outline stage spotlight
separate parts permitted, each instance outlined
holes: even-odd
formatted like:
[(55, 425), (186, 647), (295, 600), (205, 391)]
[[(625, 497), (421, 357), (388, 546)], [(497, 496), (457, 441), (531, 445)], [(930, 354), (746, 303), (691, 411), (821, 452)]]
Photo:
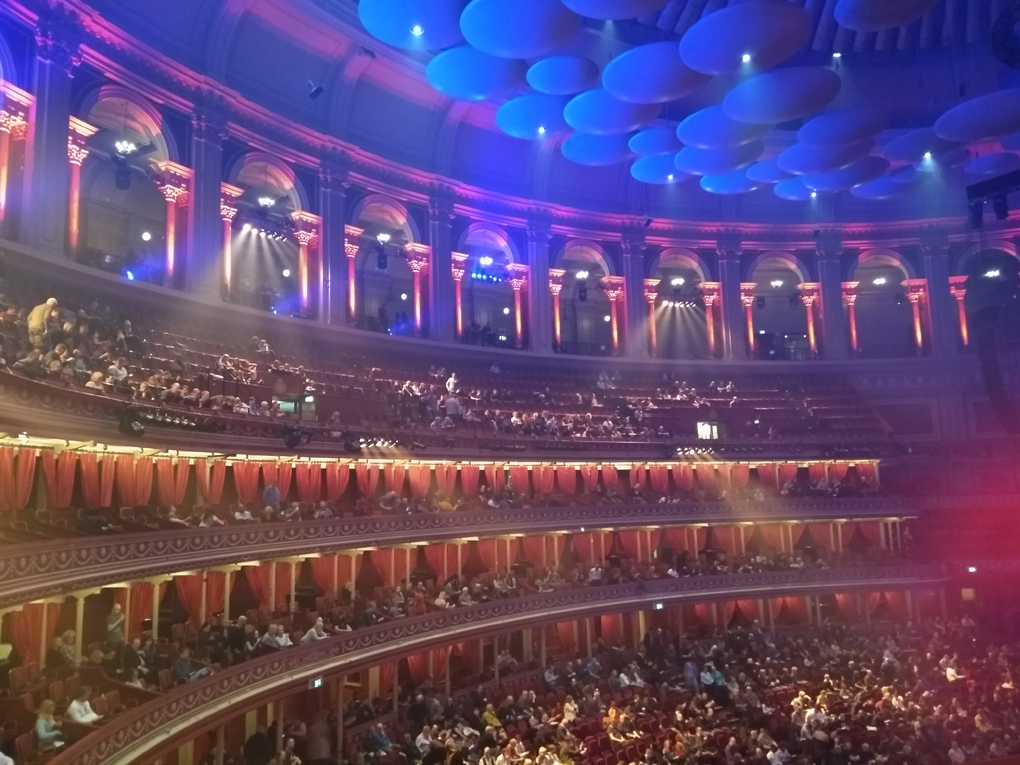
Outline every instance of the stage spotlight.
[(313, 81), (309, 80), (309, 85), (310, 89), (309, 94), (309, 98), (312, 100), (316, 100), (324, 91), (324, 87), (321, 85), (316, 85)]
[(608, 315), (604, 315), (604, 321), (606, 322), (610, 322), (611, 320), (611, 316), (607, 314)]
[(510, 308), (508, 307), (504, 307), (503, 310), (503, 314), (505, 315), (509, 315), (510, 311)]
[(976, 229), (982, 227), (983, 209), (984, 200), (977, 200), (968, 204), (968, 212), (969, 222), (972, 228)]
[(751, 60), (751, 55), (747, 53), (746, 53), (742, 55), (742, 62), (745, 63), (749, 63)]
[(783, 286), (783, 281), (778, 279), (770, 281), (770, 286), (777, 289)]
[(424, 28), (419, 24), (412, 25), (411, 31), (412, 35), (418, 37), (422, 36), (424, 32)]
[(249, 223), (245, 223), (242, 227), (242, 233), (246, 233), (251, 229), (251, 225)]
[(146, 231), (141, 234), (141, 236), (142, 240), (146, 242), (150, 241), (152, 237), (151, 233), (147, 231)]
[(686, 281), (681, 277), (676, 277), (671, 280), (671, 285), (675, 287), (682, 286)]
[(483, 256), (479, 258), (479, 264), (482, 266), (487, 266), (492, 265), (493, 261), (492, 256)]
[(578, 286), (577, 297), (579, 302), (586, 302), (587, 298), (587, 288), (583, 283)]
[(759, 296), (756, 300), (756, 305), (758, 309), (764, 309), (766, 302), (764, 296)]
[(877, 286), (881, 286), (885, 284), (886, 284), (887, 281), (885, 277), (878, 277), (873, 280), (873, 284)]
[(788, 299), (789, 300), (789, 304), (791, 308), (796, 308), (798, 304), (798, 299), (796, 295), (790, 295)]
[(376, 246), (377, 264), (378, 270), (386, 270), (388, 267), (388, 256), (384, 246), (381, 244)]
[(409, 298), (408, 297), (407, 293), (401, 293), (400, 297), (401, 301), (405, 301)]
[(282, 274), (283, 278), (289, 278), (291, 273), (289, 269), (283, 269)]
[(588, 278), (590, 272), (584, 270), (576, 272), (576, 278), (579, 280), (583, 280)]
[(1009, 211), (1007, 198), (1005, 194), (994, 197), (992, 201), (993, 209), (996, 220), (1000, 221), (1005, 220), (1008, 218)]

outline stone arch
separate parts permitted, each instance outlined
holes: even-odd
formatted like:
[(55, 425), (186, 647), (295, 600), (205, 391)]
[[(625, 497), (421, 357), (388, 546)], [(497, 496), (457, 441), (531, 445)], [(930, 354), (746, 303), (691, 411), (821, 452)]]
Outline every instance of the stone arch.
[(167, 160), (177, 163), (182, 163), (182, 154), (172, 131), (165, 129), (164, 117), (154, 104), (137, 91), (115, 84), (105, 84), (88, 92), (80, 104), (80, 111), (86, 121), (102, 129), (113, 131), (118, 134), (126, 132), (126, 137), (136, 142), (147, 144), (151, 142), (156, 149), (146, 157), (146, 161), (157, 162)]
[(1020, 260), (1020, 253), (1014, 243), (1006, 240), (990, 240), (992, 241), (979, 242), (969, 246), (959, 258), (953, 272), (958, 275), (967, 275), (974, 259), (987, 252), (1001, 252)]
[(245, 189), (242, 200), (257, 204), (257, 197), (266, 194), (276, 197), (277, 202), (285, 199), (285, 207), (291, 210), (310, 210), (309, 194), (297, 177), (292, 167), (273, 155), (263, 152), (252, 151), (243, 155), (232, 164), (228, 172), (229, 182)]
[[(391, 234), (397, 231), (402, 233), (406, 243), (422, 243), (423, 239), (416, 223), (404, 204), (391, 196), (380, 194), (368, 194), (360, 200), (353, 210), (350, 218), (351, 222), (365, 229), (365, 235), (372, 238), (384, 228)], [(371, 230), (374, 223), (378, 230)]]
[(585, 239), (573, 239), (567, 241), (557, 258), (556, 263), (559, 268), (567, 261), (578, 261), (591, 263), (600, 266), (605, 276), (615, 275), (610, 261), (603, 247), (594, 241)]
[(689, 249), (680, 247), (672, 247), (662, 250), (652, 262), (648, 274), (653, 277), (660, 268), (675, 267), (693, 271), (697, 276), (700, 282), (710, 281), (708, 264), (695, 252)]
[(22, 73), (19, 71), (9, 45), (3, 35), (0, 33), (0, 81), (5, 81), (24, 89), (25, 83), (22, 77)]
[(803, 262), (793, 253), (786, 251), (763, 251), (755, 256), (748, 265), (745, 274), (745, 281), (754, 281), (755, 274), (761, 267), (771, 267), (787, 269), (795, 274), (801, 283), (811, 281), (808, 270)]
[(917, 278), (916, 270), (911, 262), (895, 250), (884, 248), (876, 248), (868, 250), (861, 251), (851, 265), (851, 270), (849, 274), (850, 281), (854, 281), (859, 270), (863, 266), (885, 266), (895, 268), (901, 272), (904, 279), (910, 279)]
[(505, 259), (504, 265), (512, 264), (521, 262), (521, 255), (516, 244), (502, 226), (485, 221), (474, 221), (464, 230), (458, 240), (455, 250), (470, 256), (474, 254), (474, 250), (481, 249), (489, 251), (499, 251)]

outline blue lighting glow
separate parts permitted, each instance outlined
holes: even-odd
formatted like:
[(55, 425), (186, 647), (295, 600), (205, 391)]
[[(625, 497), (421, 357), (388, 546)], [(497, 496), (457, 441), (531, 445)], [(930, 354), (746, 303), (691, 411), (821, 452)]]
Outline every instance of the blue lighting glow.
[(492, 257), (488, 256), (482, 256), (479, 260), (479, 264), (483, 266), (487, 266), (492, 265), (493, 261)]
[(411, 29), (411, 33), (415, 36), (419, 37), (423, 35), (424, 31), (423, 27), (419, 24), (415, 24)]
[(751, 55), (747, 53), (746, 53), (742, 55), (742, 61), (743, 63), (747, 63), (751, 61)]
[(128, 270), (125, 274), (127, 279), (132, 282), (135, 278), (135, 277), (132, 271)]
[(481, 272), (472, 272), (471, 277), (473, 279), (481, 281), (486, 281), (496, 283), (500, 283), (504, 281), (504, 277), (500, 275), (488, 274)]
[(539, 135), (544, 135), (547, 129), (543, 126), (539, 126), (538, 131)]

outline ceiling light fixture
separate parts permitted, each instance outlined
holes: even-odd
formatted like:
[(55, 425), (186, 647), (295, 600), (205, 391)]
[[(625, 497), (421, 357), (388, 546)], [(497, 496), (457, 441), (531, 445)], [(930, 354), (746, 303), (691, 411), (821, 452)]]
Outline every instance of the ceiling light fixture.
[(877, 286), (881, 286), (885, 284), (886, 284), (887, 281), (885, 277), (878, 277), (873, 280), (873, 284)]
[(929, 151), (927, 152), (925, 152), (923, 156), (925, 160), (926, 159), (931, 159), (932, 155), (933, 154)]
[(546, 133), (546, 129), (543, 125), (538, 127), (538, 132), (540, 135), (544, 135)]
[(510, 311), (510, 308), (508, 307), (504, 307), (503, 310), (503, 314), (505, 315), (509, 315)]
[(817, 193), (816, 191), (812, 191), (811, 194), (811, 198), (815, 198), (817, 197)]
[(1001, 272), (997, 269), (993, 269), (988, 271), (983, 275), (987, 278), (998, 278)]
[(611, 316), (609, 315), (604, 315), (604, 321), (606, 322), (610, 322), (611, 320)]
[(576, 278), (579, 280), (583, 280), (588, 278), (589, 272), (585, 270), (580, 271), (576, 272)]
[(115, 148), (118, 154), (125, 155), (131, 154), (137, 150), (137, 146), (133, 142), (121, 139), (115, 143)]
[(751, 55), (748, 53), (746, 53), (742, 55), (742, 61), (743, 63), (747, 63), (751, 61)]
[(770, 285), (774, 288), (779, 288), (783, 286), (783, 281), (778, 279), (770, 281)]
[(380, 232), (376, 237), (379, 244), (385, 244), (389, 242), (391, 238), (390, 234), (384, 232)]
[(275, 203), (275, 199), (268, 197), (258, 197), (258, 203), (261, 207), (265, 207), (267, 208), (272, 207)]
[(411, 29), (412, 35), (419, 37), (423, 35), (424, 31), (423, 27), (419, 24), (415, 24)]
[(147, 231), (146, 231), (141, 234), (141, 236), (142, 240), (146, 242), (150, 241), (152, 237), (151, 233)]
[(289, 269), (283, 269), (282, 274), (284, 278), (289, 278), (291, 273)]
[(671, 286), (682, 286), (686, 281), (681, 277), (676, 277), (671, 280)]
[(841, 53), (839, 52), (835, 52), (831, 55), (833, 59), (840, 59), (841, 57)]
[(672, 181), (673, 179), (674, 181), (674, 173), (673, 175), (672, 173), (668, 175), (668, 180)]
[(492, 256), (483, 256), (479, 258), (479, 264), (483, 266), (487, 266), (492, 265), (493, 261)]

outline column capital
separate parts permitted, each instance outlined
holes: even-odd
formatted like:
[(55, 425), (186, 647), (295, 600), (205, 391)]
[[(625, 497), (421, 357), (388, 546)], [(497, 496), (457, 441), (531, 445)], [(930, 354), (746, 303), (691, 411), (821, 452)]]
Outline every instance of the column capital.
[(526, 234), (528, 242), (546, 243), (551, 235), (551, 220), (543, 213), (535, 213), (529, 215), (526, 222)]
[(158, 174), (155, 179), (157, 186), (167, 200), (182, 205), (186, 203), (188, 190), (192, 174), (191, 169), (179, 164), (166, 160), (157, 164)]
[(431, 260), (432, 248), (428, 245), (417, 243), (411, 243), (404, 246), (408, 265), (413, 272), (420, 272), (426, 270)]
[(723, 231), (719, 236), (717, 240), (716, 247), (717, 256), (721, 259), (730, 260), (738, 260), (744, 251), (738, 232), (732, 231)]
[(951, 295), (958, 301), (962, 302), (964, 299), (967, 291), (966, 286), (968, 277), (965, 275), (955, 275), (949, 277), (950, 291)]
[(901, 283), (905, 290), (907, 299), (912, 303), (918, 303), (927, 295), (927, 279), (921, 278), (917, 279), (911, 279), (905, 280)]
[(358, 239), (364, 234), (364, 229), (348, 224), (344, 226), (345, 232), (345, 243), (344, 247), (346, 257), (350, 259), (356, 258), (359, 248)]
[(428, 211), (431, 220), (437, 223), (445, 225), (451, 226), (456, 216), (455, 211), (455, 202), (451, 192), (445, 190), (429, 197), (428, 204)]
[(838, 230), (827, 229), (819, 231), (815, 239), (815, 251), (816, 257), (822, 260), (829, 259), (837, 259), (843, 254), (844, 250), (842, 239), (842, 232)]
[(753, 282), (742, 282), (740, 285), (740, 296), (741, 304), (746, 308), (753, 306), (756, 299), (755, 293), (757, 286), (757, 284)]
[(852, 306), (855, 305), (858, 295), (858, 289), (861, 282), (855, 281), (850, 282), (841, 282), (841, 290), (843, 302), (848, 306)]
[(644, 295), (646, 300), (650, 303), (654, 303), (658, 296), (658, 287), (661, 279), (646, 278), (644, 281)]
[[(215, 104), (211, 103), (197, 107), (191, 115), (192, 136), (198, 140), (207, 141), (221, 145), (229, 136), (228, 122), (224, 114), (226, 110), (225, 105)], [(211, 97), (217, 101), (219, 97)]]
[(27, 129), (27, 117), (35, 100), (34, 96), (6, 81), (0, 81), (0, 93), (4, 101), (4, 107), (0, 112), (0, 132), (7, 132), (14, 138), (23, 137)]
[(624, 296), (626, 281), (624, 277), (618, 276), (605, 276), (602, 281), (605, 292), (611, 302), (615, 302)]
[(98, 128), (75, 117), (71, 117), (69, 121), (68, 142), (67, 149), (70, 163), (80, 166), (88, 155), (89, 151), (86, 145), (88, 139), (97, 132)]
[(221, 182), (221, 189), (220, 214), (223, 221), (232, 221), (238, 212), (236, 201), (243, 193), (243, 189), (224, 182)]
[(700, 286), (703, 301), (707, 307), (714, 306), (718, 304), (720, 298), (722, 285), (718, 282), (702, 282)]
[(557, 296), (561, 293), (563, 286), (563, 282), (566, 272), (564, 269), (551, 269), (549, 271), (549, 286), (551, 294)]
[(798, 285), (798, 289), (800, 293), (800, 297), (802, 304), (808, 307), (813, 305), (819, 300), (821, 289), (821, 284), (805, 282)]
[(510, 264), (508, 267), (510, 277), (508, 281), (514, 291), (519, 291), (527, 285), (529, 278), (530, 268), (524, 264)]
[(321, 217), (304, 211), (296, 211), (291, 213), (290, 217), (295, 226), (294, 237), (301, 245), (307, 246), (318, 238), (321, 222)]
[(456, 252), (451, 252), (451, 258), (452, 262), (451, 271), (453, 278), (455, 282), (461, 282), (466, 273), (466, 262), (469, 258), (468, 254)]
[(50, 3), (48, 8), (39, 16), (35, 32), (36, 56), (41, 60), (50, 62), (65, 70), (69, 77), (73, 77), (75, 70), (81, 62), (80, 48), (84, 33), (79, 16), (64, 4)]

